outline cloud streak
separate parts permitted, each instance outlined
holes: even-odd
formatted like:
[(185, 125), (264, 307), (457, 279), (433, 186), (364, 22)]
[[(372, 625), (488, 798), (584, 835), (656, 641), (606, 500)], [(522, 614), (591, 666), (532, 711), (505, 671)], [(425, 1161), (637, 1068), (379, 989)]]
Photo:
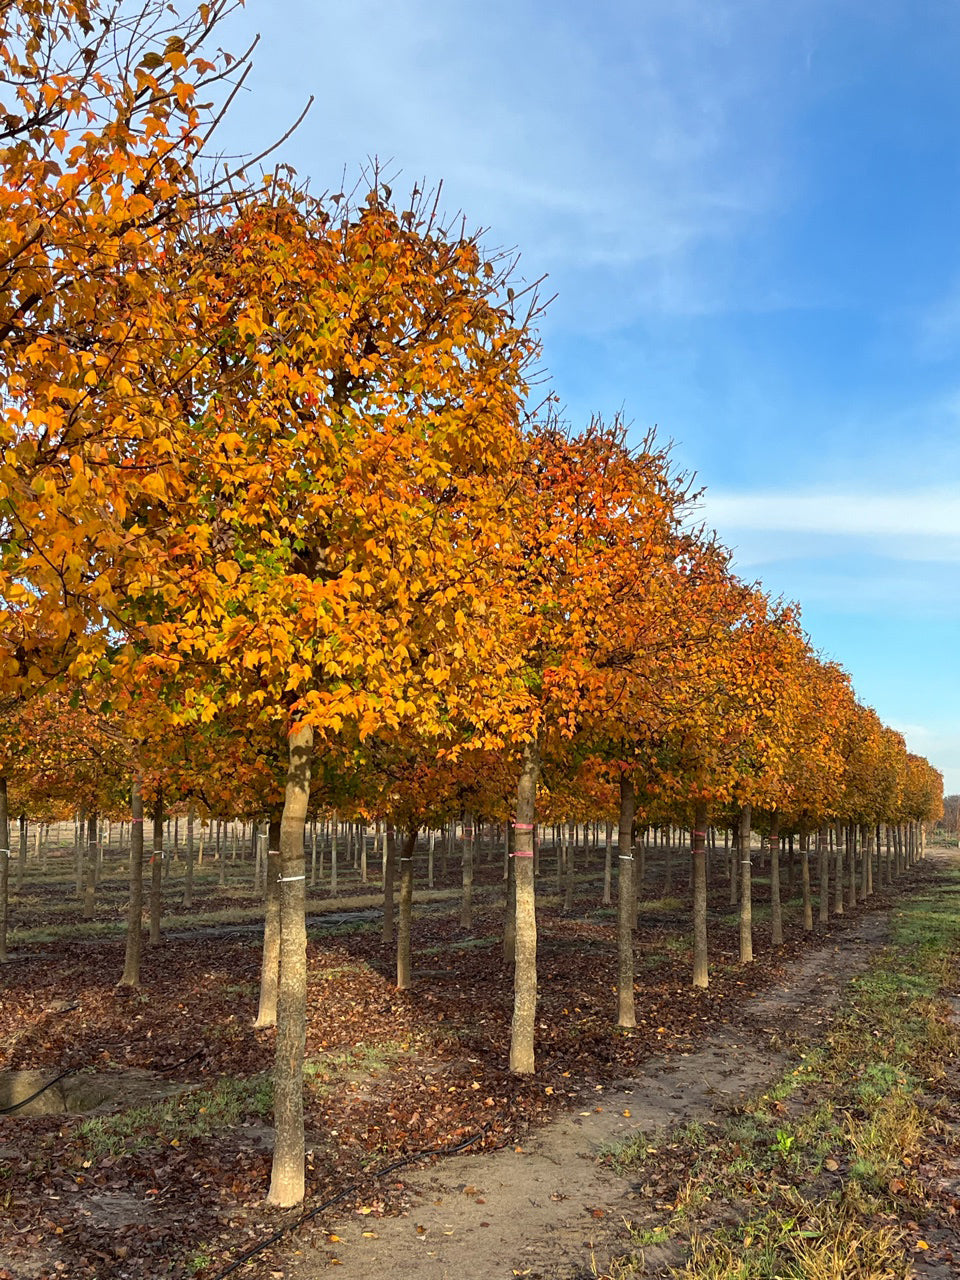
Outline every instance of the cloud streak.
[(703, 515), (719, 530), (782, 532), (865, 538), (960, 539), (960, 489), (937, 487), (924, 489), (875, 493), (841, 492), (709, 492), (703, 502)]

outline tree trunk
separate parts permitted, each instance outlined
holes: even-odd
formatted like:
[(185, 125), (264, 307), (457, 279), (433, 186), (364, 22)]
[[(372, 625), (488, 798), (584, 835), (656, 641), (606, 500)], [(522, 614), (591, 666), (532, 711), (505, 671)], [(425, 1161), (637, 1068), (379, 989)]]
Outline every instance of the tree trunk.
[(846, 830), (846, 838), (849, 876), (848, 883), (848, 904), (851, 909), (856, 906), (858, 898), (857, 885), (857, 838), (858, 828), (856, 824), (849, 823)]
[(280, 846), (282, 838), (281, 819), (271, 815), (269, 830), (265, 882), (264, 930), (261, 965), (261, 974), (258, 1011), (254, 1026), (258, 1028), (277, 1026), (278, 996), (280, 976), (281, 928), (281, 912), (280, 897), (281, 853)]
[(162, 911), (163, 832), (163, 801), (162, 790), (158, 785), (153, 808), (153, 849), (151, 865), (150, 914), (149, 941), (151, 945), (158, 945), (161, 939), (160, 926)]
[(783, 942), (781, 897), (780, 896), (780, 869), (779, 814), (774, 812), (772, 816), (768, 838), (770, 855), (771, 915), (771, 940), (773, 946), (781, 946)]
[(505, 966), (514, 965), (516, 957), (516, 866), (514, 855), (515, 838), (511, 824), (508, 820), (505, 826), (505, 841), (508, 861), (507, 874), (507, 888), (504, 921), (503, 940), (503, 960)]
[(313, 728), (297, 723), (289, 734), (289, 762), (280, 837), (280, 970), (274, 1086), (275, 1139), (268, 1204), (286, 1208), (303, 1202), (305, 1186), (303, 1094), (303, 1073), (306, 1021), (306, 956), (304, 832), (309, 801), (313, 739)]
[(383, 941), (388, 943), (394, 941), (394, 888), (396, 864), (396, 842), (395, 829), (392, 822), (388, 822), (386, 829), (387, 849), (383, 872), (383, 914), (382, 937)]
[(732, 832), (729, 862), (730, 873), (729, 896), (729, 905), (733, 907), (737, 906), (739, 895), (740, 867), (740, 838), (739, 825), (735, 825)]
[(695, 987), (706, 988), (708, 984), (707, 891), (707, 867), (706, 846), (707, 806), (703, 801), (696, 801), (694, 808), (694, 822), (691, 845), (693, 896), (693, 983)]
[(800, 834), (800, 856), (803, 910), (803, 927), (805, 932), (813, 932), (813, 920), (809, 858), (809, 836), (806, 832)]
[(535, 1067), (534, 1039), (537, 997), (537, 934), (534, 871), (534, 830), (536, 814), (536, 798), (540, 767), (539, 744), (534, 740), (524, 744), (521, 771), (518, 783), (515, 833), (514, 870), (516, 888), (514, 998), (509, 1064), (510, 1070), (523, 1074), (533, 1073)]
[(88, 816), (87, 823), (86, 857), (83, 907), (82, 912), (82, 920), (93, 920), (95, 913), (95, 894), (96, 888), (98, 816), (95, 811)]
[(9, 913), (9, 866), (10, 862), (8, 796), (7, 779), (0, 775), (0, 961), (7, 960), (7, 940)]
[(603, 893), (602, 903), (605, 907), (612, 904), (612, 867), (613, 823), (608, 820), (605, 824), (605, 847)]
[(217, 820), (217, 851), (218, 873), (218, 885), (221, 889), (226, 886), (227, 880), (228, 843), (227, 838), (227, 823), (223, 820)]
[(826, 825), (821, 825), (818, 830), (817, 839), (819, 883), (819, 901), (818, 908), (819, 920), (820, 924), (827, 924), (829, 917), (829, 894), (830, 890), (829, 877), (829, 862), (828, 829)]
[(634, 997), (633, 926), (636, 912), (633, 882), (633, 829), (635, 813), (635, 794), (633, 782), (624, 771), (620, 774), (620, 805), (618, 835), (619, 854), (618, 859), (618, 1026), (628, 1028), (636, 1027)]
[(400, 886), (397, 937), (397, 990), (407, 990), (411, 984), (411, 932), (414, 874), (414, 852), (417, 836), (417, 826), (412, 823), (405, 835), (400, 858)]
[(740, 964), (748, 964), (753, 962), (752, 918), (752, 875), (751, 852), (751, 804), (745, 804), (741, 809), (739, 829), (740, 869)]
[(192, 802), (188, 808), (186, 832), (186, 860), (184, 894), (182, 904), (185, 909), (191, 909), (193, 905), (194, 858), (195, 854), (194, 844), (195, 826), (195, 807)]
[(140, 777), (134, 777), (131, 788), (131, 837), (129, 880), (129, 900), (127, 920), (124, 970), (119, 985), (137, 988), (141, 984), (139, 975), (141, 946), (143, 899), (144, 810)]
[(339, 820), (335, 810), (332, 815), (331, 828), (331, 851), (330, 886), (329, 892), (331, 897), (337, 896), (338, 890), (338, 834)]
[(474, 869), (474, 835), (473, 820), (471, 815), (465, 815), (463, 826), (462, 869), (462, 892), (460, 916), (460, 928), (471, 929), (473, 922), (473, 891)]
[(791, 832), (788, 837), (787, 883), (787, 896), (789, 901), (793, 898), (795, 885), (796, 871), (796, 863), (794, 834)]
[[(76, 898), (82, 902), (83, 895), (86, 824), (86, 818), (85, 811), (81, 809), (75, 817), (74, 826), (74, 864)], [(21, 851), (25, 846), (24, 828), (25, 818), (21, 814), (19, 821)], [(19, 880), (19, 865), (18, 867), (18, 882)]]
[(567, 839), (564, 884), (564, 913), (572, 913), (574, 909), (575, 895), (576, 844), (575, 837), (575, 826), (572, 822), (567, 824)]
[(22, 813), (19, 818), (19, 838), (17, 872), (16, 890), (18, 894), (22, 892), (25, 877), (27, 860), (28, 826), (26, 815)]
[(671, 896), (673, 889), (672, 881), (673, 877), (673, 830), (671, 825), (664, 829), (664, 855), (665, 853), (663, 888), (662, 892), (664, 898)]
[(833, 914), (838, 915), (844, 914), (844, 841), (842, 824), (837, 823), (835, 829), (835, 857), (834, 880), (834, 897)]

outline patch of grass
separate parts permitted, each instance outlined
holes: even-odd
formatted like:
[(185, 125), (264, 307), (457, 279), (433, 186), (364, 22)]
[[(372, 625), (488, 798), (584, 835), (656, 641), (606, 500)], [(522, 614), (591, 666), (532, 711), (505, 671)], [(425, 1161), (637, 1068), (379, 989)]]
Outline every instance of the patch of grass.
[[(655, 1158), (660, 1177), (668, 1177), (677, 1190), (662, 1222), (651, 1226), (687, 1249), (686, 1265), (671, 1273), (679, 1280), (904, 1280), (912, 1272), (897, 1218), (905, 1211), (918, 1218), (928, 1195), (916, 1168), (939, 1121), (930, 1094), (960, 1051), (960, 1035), (939, 992), (955, 989), (960, 973), (960, 901), (926, 893), (907, 900), (894, 916), (891, 940), (863, 975), (850, 984), (848, 1000), (820, 1044), (801, 1052), (793, 1068), (739, 1113), (716, 1125), (688, 1125), (668, 1135), (638, 1135), (604, 1155), (613, 1167), (627, 1176)], [(641, 1254), (621, 1258), (608, 1274), (621, 1280), (645, 1275)]]
[(273, 1107), (272, 1083), (266, 1075), (247, 1079), (226, 1078), (212, 1085), (146, 1106), (131, 1108), (116, 1114), (87, 1118), (76, 1127), (77, 1159), (82, 1163), (93, 1163), (107, 1155), (116, 1156), (146, 1149), (160, 1143), (167, 1145), (198, 1137), (211, 1136), (235, 1125), (248, 1115), (266, 1116)]
[(625, 1141), (601, 1147), (597, 1158), (607, 1164), (621, 1177), (628, 1176), (641, 1170), (650, 1156), (656, 1153), (657, 1147), (653, 1137), (643, 1132), (637, 1132)]
[(630, 1226), (632, 1242), (639, 1248), (665, 1243), (669, 1238), (669, 1233), (666, 1228), (662, 1227), (647, 1228), (641, 1229)]
[(434, 956), (452, 951), (464, 951), (483, 948), (498, 944), (503, 940), (498, 936), (491, 935), (480, 937), (470, 938), (447, 943), (429, 946), (418, 950), (419, 954), (425, 956)]
[(638, 901), (637, 908), (639, 914), (653, 914), (658, 912), (669, 913), (683, 910), (685, 906), (684, 899), (670, 895), (657, 898), (648, 898)]
[(902, 1233), (888, 1226), (866, 1227), (849, 1213), (825, 1211), (822, 1205), (803, 1202), (796, 1212), (784, 1215), (778, 1210), (753, 1217), (734, 1229), (720, 1230), (709, 1237), (695, 1236), (687, 1265), (671, 1274), (678, 1280), (906, 1280), (910, 1268), (902, 1247)]
[(400, 1058), (411, 1050), (409, 1044), (396, 1041), (383, 1041), (374, 1043), (366, 1043), (344, 1050), (325, 1053), (322, 1058), (307, 1060), (304, 1065), (304, 1077), (316, 1093), (326, 1092), (332, 1087), (347, 1081), (361, 1081), (384, 1073)]

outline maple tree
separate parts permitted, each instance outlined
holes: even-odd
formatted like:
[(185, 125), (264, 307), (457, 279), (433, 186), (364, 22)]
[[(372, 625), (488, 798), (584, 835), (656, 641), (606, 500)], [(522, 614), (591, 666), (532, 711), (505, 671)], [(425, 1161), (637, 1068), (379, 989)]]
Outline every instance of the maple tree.
[[(634, 698), (650, 701), (658, 675), (676, 649), (677, 563), (681, 558), (678, 531), (689, 490), (683, 478), (672, 473), (667, 456), (650, 437), (637, 451), (626, 447), (624, 425), (593, 422), (585, 431), (569, 437), (550, 420), (532, 438), (522, 477), (524, 492), (517, 538), (522, 557), (513, 572), (526, 605), (519, 619), (516, 644), (523, 656), (525, 682), (530, 698), (531, 735), (522, 752), (514, 857), (516, 914), (515, 1016), (511, 1044), (511, 1066), (520, 1073), (534, 1070), (534, 1032), (536, 1000), (536, 928), (531, 836), (535, 819), (535, 800), (542, 764), (554, 756), (569, 756), (573, 740), (595, 749), (600, 740), (608, 754), (611, 735), (623, 737), (620, 725)], [(621, 807), (618, 888), (621, 925), (621, 1021), (630, 1026), (632, 1000), (632, 922), (635, 911), (632, 883), (632, 783), (625, 772), (620, 778)]]
[[(286, 1033), (302, 1023), (303, 820), (309, 795), (311, 738), (411, 729), (443, 740), (462, 721), (478, 739), (503, 732), (517, 714), (503, 690), (512, 664), (497, 624), (497, 567), (505, 532), (504, 491), (518, 447), (519, 404), (533, 343), (506, 296), (506, 263), (485, 261), (474, 238), (446, 233), (427, 201), (398, 214), (379, 188), (357, 209), (341, 207), (337, 215), (291, 190), (266, 204), (253, 203), (228, 227), (218, 228), (175, 264), (186, 280), (203, 271), (208, 324), (215, 308), (234, 319), (234, 343), (216, 352), (191, 351), (193, 431), (182, 436), (158, 475), (166, 495), (159, 505), (166, 535), (164, 560), (128, 592), (149, 648), (127, 645), (113, 667), (129, 685), (143, 668), (161, 670), (177, 691), (172, 721), (204, 721), (238, 706), (288, 727), (291, 757), (280, 837), (280, 948), (278, 1074), (292, 1071), (298, 1050)], [(278, 1150), (272, 1196), (288, 1201), (302, 1197), (302, 1158)], [(294, 1095), (278, 1091), (278, 1115)]]
[[(687, 524), (692, 491), (652, 437), (630, 450), (622, 423), (567, 434), (553, 418), (527, 420), (537, 294), (518, 297), (511, 260), (484, 253), (479, 237), (440, 220), (435, 199), (417, 190), (402, 207), (376, 173), (363, 200), (314, 200), (291, 179), (270, 176), (252, 190), (204, 174), (203, 153), (226, 98), (229, 59), (203, 54), (230, 4), (206, 3), (183, 22), (157, 2), (112, 8), (90, 0), (19, 0), (0, 15), (0, 61), (11, 98), (0, 115), (0, 683), (7, 720), (0, 759), (0, 849), (9, 845), (9, 795), (96, 813), (129, 797), (132, 826), (125, 986), (139, 983), (145, 804), (154, 818), (150, 938), (159, 940), (164, 805), (271, 816), (258, 1027), (276, 1025), (276, 1144), (269, 1200), (287, 1206), (303, 1199), (303, 1072), (306, 986), (304, 829), (311, 805), (385, 823), (384, 934), (393, 932), (394, 847), (400, 843), (397, 987), (411, 984), (413, 857), (419, 828), (464, 818), (462, 928), (471, 926), (476, 815), (511, 821), (503, 953), (515, 968), (509, 1067), (523, 1077), (535, 1069), (537, 950), (535, 827), (544, 820), (617, 819), (618, 1023), (635, 1028), (636, 819), (690, 826), (695, 985), (708, 983), (706, 832), (711, 813), (736, 813), (741, 837), (730, 868), (744, 963), (753, 963), (750, 833), (755, 812), (770, 846), (773, 943), (780, 940), (779, 835), (846, 823), (850, 902), (870, 892), (877, 825), (892, 826), (898, 866), (922, 855), (923, 829), (939, 806), (939, 776), (853, 698), (845, 675), (814, 656), (792, 610), (732, 576), (726, 552)], [(9, 851), (0, 853), (0, 954), (6, 945)], [(813, 925), (806, 844), (801, 844), (805, 925)], [(568, 850), (564, 901), (573, 910), (576, 864)], [(604, 895), (611, 898), (614, 857), (608, 824)], [(842, 907), (844, 855), (838, 838), (835, 889)], [(821, 842), (821, 913), (831, 873)], [(220, 106), (198, 105), (219, 84)], [(31, 697), (31, 726), (16, 716)]]
[(23, 696), (58, 672), (88, 675), (114, 628), (130, 625), (121, 601), (125, 581), (162, 549), (148, 527), (136, 527), (124, 517), (138, 499), (158, 492), (157, 467), (169, 449), (170, 399), (190, 377), (190, 369), (176, 358), (187, 309), (164, 285), (164, 264), (201, 208), (209, 218), (237, 176), (212, 179), (201, 161), (219, 116), (245, 74), (247, 59), (207, 54), (219, 25), (235, 5), (215, 0), (182, 17), (160, 0), (116, 4), (94, 0), (18, 0), (4, 5), (0, 21), (0, 63), (5, 87), (0, 145), (0, 368), (4, 403), (0, 415), (0, 664), (5, 698)]

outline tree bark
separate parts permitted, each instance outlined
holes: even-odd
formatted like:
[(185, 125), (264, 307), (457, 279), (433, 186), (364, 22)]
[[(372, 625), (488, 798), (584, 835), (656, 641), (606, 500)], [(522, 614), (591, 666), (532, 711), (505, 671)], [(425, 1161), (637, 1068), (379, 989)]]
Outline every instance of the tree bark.
[(405, 990), (409, 988), (412, 980), (411, 967), (411, 932), (414, 874), (414, 852), (417, 836), (417, 825), (411, 825), (405, 835), (400, 858), (400, 885), (397, 939), (397, 990)]
[(139, 975), (142, 933), (144, 830), (144, 811), (141, 781), (139, 777), (134, 777), (131, 788), (131, 840), (129, 878), (129, 900), (127, 921), (124, 970), (118, 985), (137, 988), (141, 984)]
[(605, 824), (605, 846), (603, 892), (602, 903), (605, 907), (611, 905), (612, 899), (612, 869), (613, 823), (608, 820)]
[(87, 817), (87, 829), (84, 892), (82, 915), (83, 920), (93, 920), (95, 912), (96, 874), (97, 870), (98, 816), (95, 811)]
[(161, 940), (160, 926), (162, 911), (163, 832), (163, 799), (162, 790), (158, 785), (153, 808), (153, 849), (151, 863), (150, 914), (149, 939), (150, 945), (158, 945)]
[(707, 806), (703, 801), (697, 801), (694, 806), (694, 824), (692, 833), (691, 848), (693, 895), (693, 983), (694, 987), (707, 988), (709, 980), (708, 967), (707, 910), (707, 865), (706, 846)]
[(395, 829), (392, 822), (388, 822), (386, 830), (386, 855), (383, 871), (383, 913), (382, 940), (387, 943), (394, 941), (394, 889), (396, 865), (396, 840)]
[(339, 822), (337, 813), (335, 810), (332, 815), (331, 828), (331, 850), (330, 885), (329, 893), (331, 897), (337, 896), (338, 890), (338, 832)]
[(739, 824), (735, 824), (733, 828), (730, 849), (729, 865), (730, 873), (729, 896), (729, 905), (733, 907), (737, 906), (739, 895), (740, 869), (740, 835)]
[(313, 742), (313, 728), (296, 723), (289, 736), (289, 760), (280, 838), (280, 971), (274, 1087), (275, 1139), (268, 1204), (286, 1208), (303, 1202), (305, 1185), (303, 1093), (303, 1074), (306, 1022), (306, 957), (304, 832), (309, 801)]
[(567, 826), (567, 854), (565, 868), (564, 913), (572, 913), (574, 909), (575, 897), (576, 843), (575, 834), (576, 828), (574, 823), (570, 822)]
[(835, 842), (834, 893), (833, 914), (838, 915), (844, 914), (844, 840), (842, 824), (837, 823), (835, 829)]
[(462, 869), (462, 891), (460, 917), (460, 927), (467, 929), (472, 928), (473, 920), (474, 843), (474, 835), (473, 818), (469, 814), (464, 817), (463, 830)]
[[(75, 819), (75, 835), (74, 854), (75, 886), (77, 899), (81, 901), (83, 897), (86, 827), (86, 818), (85, 811), (81, 809)], [(25, 816), (21, 814), (19, 822), (20, 853), (25, 857)], [(18, 862), (18, 885), (20, 880), (20, 871)]]
[(805, 932), (813, 932), (813, 920), (809, 858), (809, 837), (807, 833), (802, 833), (800, 837), (800, 855), (802, 890), (803, 912), (803, 927)]
[(753, 962), (752, 916), (752, 873), (750, 832), (751, 834), (751, 804), (744, 804), (741, 810), (739, 827), (740, 835), (739, 845), (740, 855), (740, 964), (748, 964)]
[(503, 960), (505, 966), (515, 965), (516, 955), (516, 865), (514, 856), (515, 844), (515, 837), (512, 825), (508, 820), (505, 826), (505, 840), (508, 864), (507, 869), (507, 885), (503, 937)]
[(821, 825), (818, 831), (817, 839), (819, 882), (819, 902), (818, 906), (819, 922), (824, 925), (828, 922), (830, 902), (828, 829), (826, 825)]
[(537, 1000), (537, 935), (534, 869), (534, 829), (536, 814), (536, 799), (540, 768), (539, 744), (534, 740), (524, 744), (520, 777), (518, 782), (515, 832), (514, 869), (516, 887), (514, 997), (509, 1064), (510, 1070), (522, 1074), (532, 1073), (535, 1068), (534, 1038)]
[(783, 945), (782, 912), (780, 888), (779, 814), (774, 812), (771, 819), (770, 830), (768, 835), (770, 858), (771, 912), (771, 939), (773, 947)]
[(8, 792), (7, 780), (5, 776), (0, 776), (0, 961), (7, 960), (7, 939), (9, 915), (9, 870), (10, 862)]
[(22, 892), (26, 871), (28, 835), (28, 825), (26, 815), (22, 813), (19, 818), (19, 839), (16, 889), (18, 894)]
[(280, 878), (281, 856), (280, 846), (282, 838), (281, 819), (271, 815), (269, 830), (265, 877), (264, 916), (264, 932), (261, 963), (261, 974), (258, 1011), (254, 1026), (258, 1028), (267, 1028), (277, 1025), (280, 972), (281, 932)]
[(189, 909), (193, 907), (193, 886), (195, 849), (194, 845), (195, 823), (195, 807), (192, 802), (188, 808), (186, 832), (186, 860), (184, 894), (182, 904), (184, 908)]
[(618, 837), (618, 1026), (628, 1028), (636, 1027), (634, 999), (633, 927), (636, 913), (633, 882), (633, 829), (635, 813), (635, 794), (633, 782), (623, 771), (620, 777), (620, 804)]

